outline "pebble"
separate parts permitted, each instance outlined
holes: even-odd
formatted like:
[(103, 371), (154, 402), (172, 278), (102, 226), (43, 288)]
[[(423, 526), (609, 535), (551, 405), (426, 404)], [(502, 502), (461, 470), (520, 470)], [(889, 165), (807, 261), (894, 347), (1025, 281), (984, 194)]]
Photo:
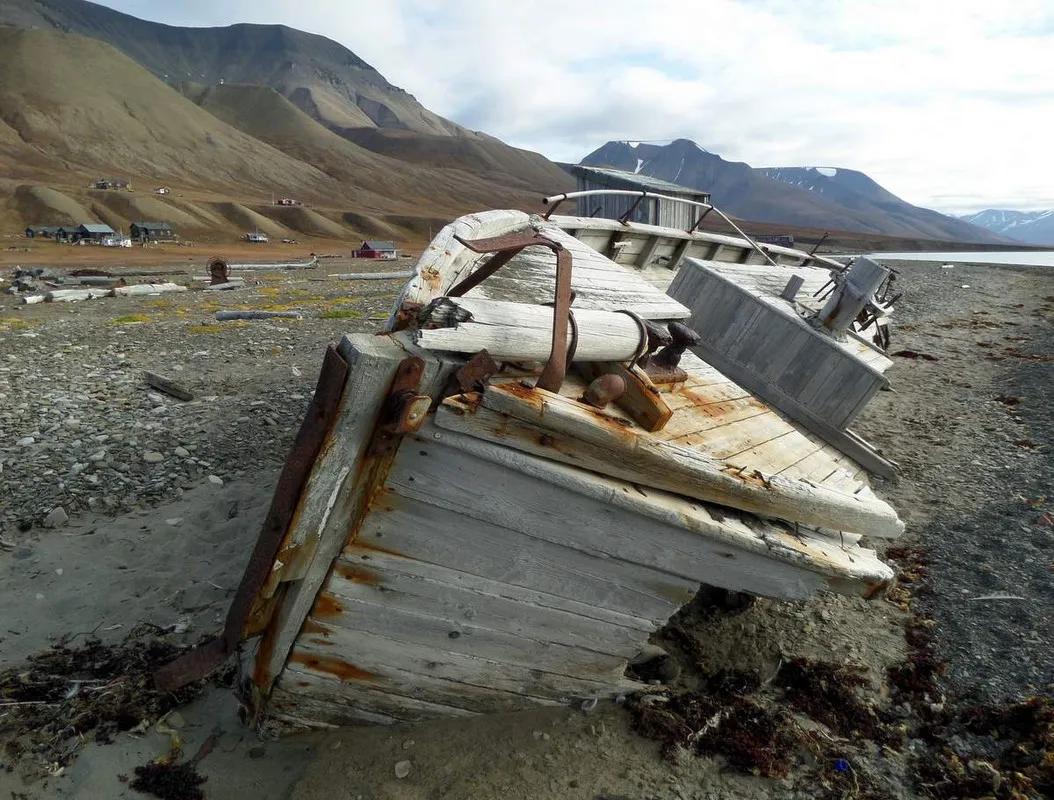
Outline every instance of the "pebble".
[(22, 438), (18, 440), (17, 445), (23, 447), (31, 445), (35, 443), (35, 438), (31, 436), (27, 436)]
[(208, 478), (209, 482), (215, 485), (219, 486), (223, 486), (224, 482), (221, 478), (215, 475), (209, 475)]
[(148, 463), (159, 463), (165, 459), (162, 453), (155, 451), (148, 451), (143, 456), (144, 460)]
[(156, 406), (155, 407), (164, 405), (165, 401), (161, 395), (152, 392), (148, 392), (147, 397), (152, 406)]
[(179, 517), (174, 518), (170, 518), (165, 520), (166, 524), (170, 526), (178, 526), (183, 522), (183, 518)]
[(173, 451), (176, 456), (182, 458), (187, 458), (190, 454), (188, 450), (181, 446), (177, 446)]
[(45, 518), (43, 523), (45, 527), (50, 528), (62, 527), (69, 521), (69, 517), (66, 511), (60, 506), (53, 509)]
[(396, 778), (403, 779), (407, 777), (411, 770), (411, 761), (407, 760), (396, 762), (394, 770)]

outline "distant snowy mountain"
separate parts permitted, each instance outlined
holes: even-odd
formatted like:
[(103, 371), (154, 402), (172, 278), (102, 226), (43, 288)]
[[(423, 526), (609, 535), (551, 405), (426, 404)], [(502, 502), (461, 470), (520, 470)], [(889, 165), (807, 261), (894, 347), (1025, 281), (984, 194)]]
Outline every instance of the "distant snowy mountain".
[(594, 166), (606, 166), (641, 174), (709, 192), (719, 207), (743, 219), (785, 225), (962, 242), (1009, 242), (999, 234), (955, 218), (909, 204), (887, 191), (866, 175), (854, 170), (823, 166), (756, 169), (745, 163), (727, 161), (686, 139), (679, 139), (665, 145), (627, 141), (610, 141), (584, 158), (581, 163)]
[(1028, 212), (1000, 209), (988, 209), (977, 213), (960, 216), (962, 220), (1023, 242), (1034, 244), (1054, 245), (1054, 209)]

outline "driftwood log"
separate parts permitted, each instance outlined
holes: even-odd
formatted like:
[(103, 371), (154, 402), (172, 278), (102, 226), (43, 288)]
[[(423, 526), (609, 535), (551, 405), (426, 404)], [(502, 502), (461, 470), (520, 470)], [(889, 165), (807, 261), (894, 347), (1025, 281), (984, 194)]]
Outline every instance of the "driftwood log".
[(303, 312), (293, 311), (274, 311), (252, 310), (231, 310), (229, 311), (216, 311), (215, 318), (219, 321), (244, 320), (256, 320), (276, 318), (300, 318), (304, 316)]
[(169, 379), (155, 373), (148, 371), (144, 371), (143, 376), (146, 383), (162, 392), (182, 401), (189, 401), (193, 399), (193, 394), (188, 390), (179, 384)]

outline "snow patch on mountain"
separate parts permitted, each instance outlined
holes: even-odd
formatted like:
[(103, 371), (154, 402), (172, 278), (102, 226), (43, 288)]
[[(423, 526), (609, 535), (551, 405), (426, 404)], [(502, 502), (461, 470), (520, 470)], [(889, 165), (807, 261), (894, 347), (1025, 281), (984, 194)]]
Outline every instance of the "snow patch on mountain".
[(832, 178), (836, 176), (838, 171), (836, 168), (822, 167), (814, 167), (815, 171), (822, 175), (826, 177)]

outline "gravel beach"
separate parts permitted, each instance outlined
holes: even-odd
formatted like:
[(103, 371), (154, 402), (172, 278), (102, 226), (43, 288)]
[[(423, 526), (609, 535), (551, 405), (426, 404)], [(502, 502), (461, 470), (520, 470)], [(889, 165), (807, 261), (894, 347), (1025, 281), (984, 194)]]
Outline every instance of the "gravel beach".
[[(874, 488), (899, 510), (909, 530), (888, 556), (913, 578), (884, 600), (817, 597), (807, 602), (744, 601), (704, 593), (656, 637), (681, 667), (672, 691), (703, 691), (712, 675), (733, 670), (759, 675), (758, 706), (774, 713), (789, 705), (788, 669), (797, 659), (858, 665), (865, 682), (856, 691), (898, 740), (851, 735), (796, 708), (793, 721), (810, 743), (779, 776), (741, 774), (723, 757), (660, 754), (660, 744), (634, 732), (633, 713), (613, 705), (386, 728), (362, 728), (262, 742), (239, 721), (233, 692), (212, 685), (178, 713), (185, 753), (212, 742), (198, 766), (207, 798), (565, 798), (671, 798), (954, 797), (926, 765), (959, 759), (968, 778), (978, 778), (984, 744), (957, 728), (956, 708), (1019, 702), (1049, 694), (1054, 680), (1054, 402), (1054, 270), (896, 263), (903, 296), (893, 320), (893, 391), (879, 394), (855, 428), (901, 466), (901, 475)], [(21, 669), (27, 659), (74, 633), (74, 645), (93, 635), (116, 645), (140, 622), (152, 623), (176, 646), (218, 631), (267, 509), (274, 483), (313, 388), (325, 346), (345, 332), (375, 330), (387, 314), (400, 282), (331, 280), (326, 274), (348, 270), (328, 262), (315, 270), (249, 273), (247, 289), (21, 306), (15, 297), (0, 294), (0, 670)], [(67, 797), (142, 797), (126, 781), (135, 768), (170, 751), (171, 735), (153, 718), (140, 730), (118, 734), (111, 745), (84, 741), (67, 765), (0, 752), (0, 794), (17, 799)], [(920, 660), (920, 625), (930, 631), (940, 669), (933, 688), (911, 700), (889, 675)], [(215, 310), (244, 307), (303, 311), (305, 318), (217, 323)], [(143, 370), (159, 373), (190, 390), (194, 399), (183, 402), (144, 383)], [(0, 745), (11, 736), (12, 710), (0, 701)], [(1012, 796), (1001, 777), (990, 796), (1039, 797), (1033, 788)]]

